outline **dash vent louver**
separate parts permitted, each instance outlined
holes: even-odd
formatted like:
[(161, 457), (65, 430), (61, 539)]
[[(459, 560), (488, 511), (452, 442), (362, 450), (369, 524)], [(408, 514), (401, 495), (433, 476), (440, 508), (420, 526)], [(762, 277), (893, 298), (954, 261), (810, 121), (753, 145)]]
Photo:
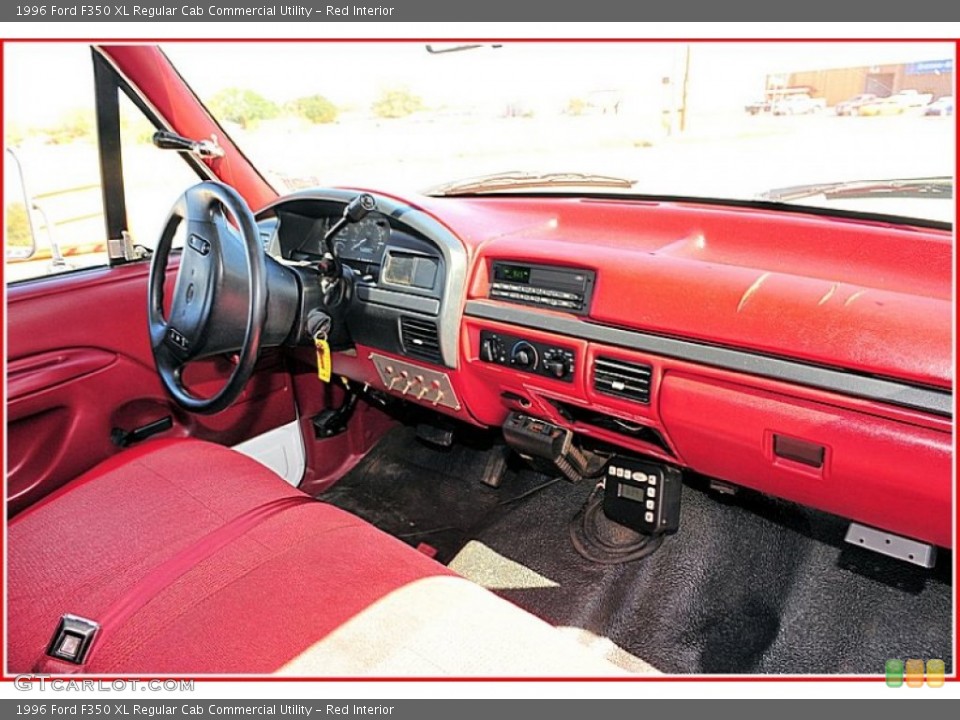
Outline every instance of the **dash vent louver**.
[(644, 404), (649, 404), (652, 367), (642, 363), (631, 362), (600, 356), (594, 362), (593, 384), (596, 390), (604, 394), (620, 397)]
[(436, 323), (432, 321), (408, 316), (402, 316), (400, 322), (400, 336), (402, 347), (407, 355), (438, 364), (442, 364), (442, 358), (440, 350), (438, 332)]

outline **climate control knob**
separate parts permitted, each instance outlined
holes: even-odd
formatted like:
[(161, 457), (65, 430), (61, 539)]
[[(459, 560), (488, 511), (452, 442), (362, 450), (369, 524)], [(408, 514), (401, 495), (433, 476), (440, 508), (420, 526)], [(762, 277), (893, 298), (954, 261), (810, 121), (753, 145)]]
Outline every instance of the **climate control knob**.
[(559, 379), (565, 377), (569, 372), (569, 368), (568, 363), (564, 360), (554, 360), (549, 362), (545, 363), (545, 369), (549, 371), (553, 376)]
[(520, 341), (515, 344), (511, 351), (511, 364), (526, 370), (535, 370), (538, 364), (538, 357), (536, 349), (529, 343), (525, 341)]
[(572, 371), (573, 367), (573, 358), (571, 352), (558, 348), (551, 348), (544, 352), (542, 365), (544, 370), (549, 374), (558, 379), (566, 379)]

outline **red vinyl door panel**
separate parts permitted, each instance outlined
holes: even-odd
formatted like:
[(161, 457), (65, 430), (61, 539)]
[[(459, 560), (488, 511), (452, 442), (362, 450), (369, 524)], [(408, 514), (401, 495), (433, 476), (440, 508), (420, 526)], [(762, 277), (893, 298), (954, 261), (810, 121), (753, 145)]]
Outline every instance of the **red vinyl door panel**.
[[(113, 428), (129, 431), (170, 415), (174, 426), (159, 437), (193, 436), (231, 445), (296, 419), (291, 380), (279, 352), (263, 352), (257, 371), (239, 400), (224, 412), (211, 416), (195, 416), (176, 407), (163, 391), (155, 370), (147, 336), (146, 289), (147, 263), (85, 271), (8, 287), (7, 408), (8, 469), (7, 474), (8, 515), (17, 513), (120, 449), (110, 440)], [(233, 365), (224, 357), (193, 364), (184, 377), (198, 393), (211, 392), (225, 380)]]

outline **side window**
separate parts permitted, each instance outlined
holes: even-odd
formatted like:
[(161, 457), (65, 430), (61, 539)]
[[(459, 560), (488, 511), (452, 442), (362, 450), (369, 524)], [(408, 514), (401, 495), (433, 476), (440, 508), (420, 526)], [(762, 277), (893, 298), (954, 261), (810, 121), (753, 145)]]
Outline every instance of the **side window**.
[[(152, 250), (156, 245), (168, 214), (176, 199), (190, 186), (201, 180), (179, 152), (158, 149), (151, 142), (155, 127), (133, 102), (121, 91), (120, 96), (120, 132), (128, 231), (135, 245)], [(182, 246), (184, 232), (182, 226), (174, 239), (174, 247)]]
[[(95, 81), (90, 46), (78, 43), (10, 44), (4, 47), (4, 106), (6, 110), (4, 176), (5, 278), (10, 283), (109, 264), (97, 128)], [(135, 246), (153, 250), (172, 204), (186, 188), (199, 181), (198, 175), (178, 152), (159, 150), (150, 143), (155, 126), (123, 91), (118, 90), (121, 159), (123, 168), (122, 191), (127, 215), (122, 221)], [(183, 244), (179, 236), (173, 244)]]
[(4, 46), (4, 105), (6, 120), (4, 127), (4, 172), (5, 276), (9, 283), (108, 263), (96, 131), (94, 82), (89, 46), (77, 44), (9, 44)]

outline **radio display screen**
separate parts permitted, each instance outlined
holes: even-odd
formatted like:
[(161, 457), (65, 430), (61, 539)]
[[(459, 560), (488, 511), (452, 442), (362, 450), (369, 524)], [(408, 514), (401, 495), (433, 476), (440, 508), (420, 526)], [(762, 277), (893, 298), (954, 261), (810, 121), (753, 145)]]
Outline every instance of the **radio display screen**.
[(495, 279), (516, 283), (525, 284), (529, 284), (531, 272), (531, 268), (526, 266), (508, 265), (497, 265), (495, 269)]

